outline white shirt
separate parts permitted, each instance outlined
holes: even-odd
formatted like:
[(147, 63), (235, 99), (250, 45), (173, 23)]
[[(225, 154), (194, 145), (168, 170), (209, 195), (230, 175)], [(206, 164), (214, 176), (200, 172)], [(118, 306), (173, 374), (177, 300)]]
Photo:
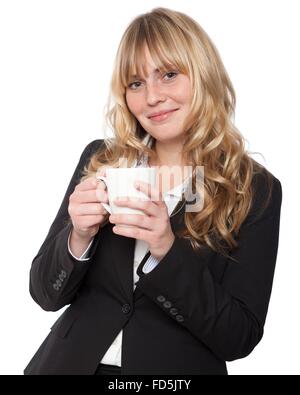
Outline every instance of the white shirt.
[[(122, 334), (124, 332), (121, 330), (111, 345), (102, 359), (100, 363), (111, 365), (115, 365), (121, 367)], [(163, 199), (165, 202), (168, 209), (169, 217), (181, 198), (183, 193), (186, 189), (188, 177), (183, 183), (168, 191), (163, 194)], [(137, 268), (147, 252), (149, 251), (149, 246), (145, 241), (136, 239), (134, 257), (133, 268), (134, 290), (139, 279), (137, 272)], [(143, 272), (148, 273), (156, 267), (160, 263), (157, 259), (150, 255), (143, 267)], [(88, 255), (89, 250), (92, 244), (93, 240), (91, 242), (80, 258), (76, 257), (71, 251), (68, 239), (68, 246), (70, 254), (79, 261), (85, 261), (89, 260)], [(147, 167), (147, 157), (143, 156), (140, 161), (136, 162), (133, 167)]]

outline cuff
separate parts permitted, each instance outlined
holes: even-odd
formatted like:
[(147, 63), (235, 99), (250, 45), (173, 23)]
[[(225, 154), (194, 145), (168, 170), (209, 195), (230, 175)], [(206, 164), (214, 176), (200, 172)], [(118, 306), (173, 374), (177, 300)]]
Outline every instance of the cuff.
[(72, 231), (72, 229), (68, 237), (68, 248), (69, 252), (72, 256), (74, 258), (78, 261), (87, 261), (91, 258), (87, 256), (90, 254), (88, 254), (94, 239), (95, 238), (93, 238), (84, 252), (80, 257), (76, 257), (72, 252), (70, 248), (70, 238)]
[(142, 268), (143, 273), (147, 274), (148, 273), (152, 271), (158, 264), (161, 261), (150, 255), (148, 259), (145, 263), (143, 267)]

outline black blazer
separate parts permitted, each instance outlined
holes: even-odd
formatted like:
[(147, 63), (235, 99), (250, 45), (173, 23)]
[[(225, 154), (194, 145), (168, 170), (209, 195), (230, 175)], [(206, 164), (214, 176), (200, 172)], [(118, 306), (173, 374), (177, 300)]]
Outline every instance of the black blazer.
[(94, 374), (98, 364), (119, 332), (123, 328), (122, 355), (122, 374), (185, 375), (216, 374), (227, 374), (226, 362), (247, 356), (261, 340), (270, 296), (277, 252), (281, 201), (282, 195), (280, 182), (274, 176), (271, 201), (261, 215), (261, 209), (266, 200), (266, 184), (264, 175), (254, 176), (255, 196), (252, 208), (239, 233), (239, 246), (231, 253), (238, 263), (229, 260), (207, 247), (201, 252), (195, 252), (189, 242), (178, 237), (176, 233), (183, 225), (184, 206), (170, 221), (176, 238), (170, 250), (154, 270), (144, 276), (141, 270), (144, 259), (137, 270), (141, 276), (133, 292), (133, 266), (135, 239), (114, 234), (110, 222), (101, 228), (94, 240), (89, 261), (77, 262), (68, 251), (67, 242), (71, 227), (67, 209), (70, 195), (79, 181), (82, 169), (94, 152), (103, 145), (103, 140), (96, 140), (89, 144), (85, 149), (68, 187), (61, 206), (45, 240), (33, 261), (30, 273), (30, 292), (34, 300), (46, 311), (56, 311), (67, 305), (71, 304), (55, 323), (50, 332), (24, 371), (25, 374)]

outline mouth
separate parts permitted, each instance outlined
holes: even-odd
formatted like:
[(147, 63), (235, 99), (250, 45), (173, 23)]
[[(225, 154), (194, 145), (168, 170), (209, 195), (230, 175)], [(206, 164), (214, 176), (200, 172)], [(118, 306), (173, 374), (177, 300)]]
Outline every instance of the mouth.
[(166, 111), (162, 111), (157, 113), (155, 113), (147, 117), (152, 121), (157, 122), (159, 122), (163, 121), (171, 117), (178, 109), (179, 108), (171, 110)]

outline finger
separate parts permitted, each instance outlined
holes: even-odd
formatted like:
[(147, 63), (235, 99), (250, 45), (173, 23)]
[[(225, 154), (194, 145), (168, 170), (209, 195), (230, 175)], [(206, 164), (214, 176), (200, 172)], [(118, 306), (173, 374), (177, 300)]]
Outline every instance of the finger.
[(114, 233), (127, 237), (134, 238), (140, 240), (142, 240), (149, 244), (148, 240), (150, 240), (152, 232), (148, 230), (135, 227), (130, 227), (118, 226), (114, 226), (112, 229)]
[(109, 204), (108, 195), (107, 191), (101, 186), (102, 187), (97, 188), (96, 193), (96, 197), (100, 202)]
[(78, 191), (78, 193), (76, 196), (76, 200), (80, 202), (81, 203), (100, 203), (98, 202), (108, 203), (108, 196), (106, 191), (105, 191), (101, 188), (98, 189), (85, 191)]
[(150, 199), (152, 201), (158, 205), (162, 205), (164, 203), (162, 193), (154, 186), (149, 183), (147, 183), (139, 180), (135, 182), (135, 186), (137, 190), (139, 190), (147, 195)]
[(143, 212), (149, 216), (153, 216), (157, 217), (160, 213), (157, 205), (153, 202), (149, 200), (141, 200), (140, 198), (130, 197), (122, 197), (115, 199), (114, 202), (117, 206), (121, 206), (126, 207), (142, 210)]
[(103, 181), (105, 180), (101, 180), (97, 179), (97, 190), (98, 188), (100, 189), (107, 190), (107, 187), (105, 182)]
[(96, 189), (97, 183), (97, 179), (96, 181), (95, 177), (90, 177), (86, 179), (79, 184), (77, 185), (75, 189), (79, 191), (84, 191)]
[(77, 226), (79, 226), (81, 228), (88, 228), (93, 226), (98, 225), (103, 221), (103, 215), (88, 215), (81, 217), (81, 220), (77, 221)]
[(107, 212), (101, 203), (83, 203), (78, 206), (76, 213), (76, 215), (97, 215), (101, 214), (102, 215), (106, 215)]
[(109, 221), (112, 223), (119, 225), (133, 225), (144, 229), (153, 230), (154, 225), (153, 222), (153, 218), (150, 217), (145, 215), (139, 214), (114, 214), (109, 216)]

